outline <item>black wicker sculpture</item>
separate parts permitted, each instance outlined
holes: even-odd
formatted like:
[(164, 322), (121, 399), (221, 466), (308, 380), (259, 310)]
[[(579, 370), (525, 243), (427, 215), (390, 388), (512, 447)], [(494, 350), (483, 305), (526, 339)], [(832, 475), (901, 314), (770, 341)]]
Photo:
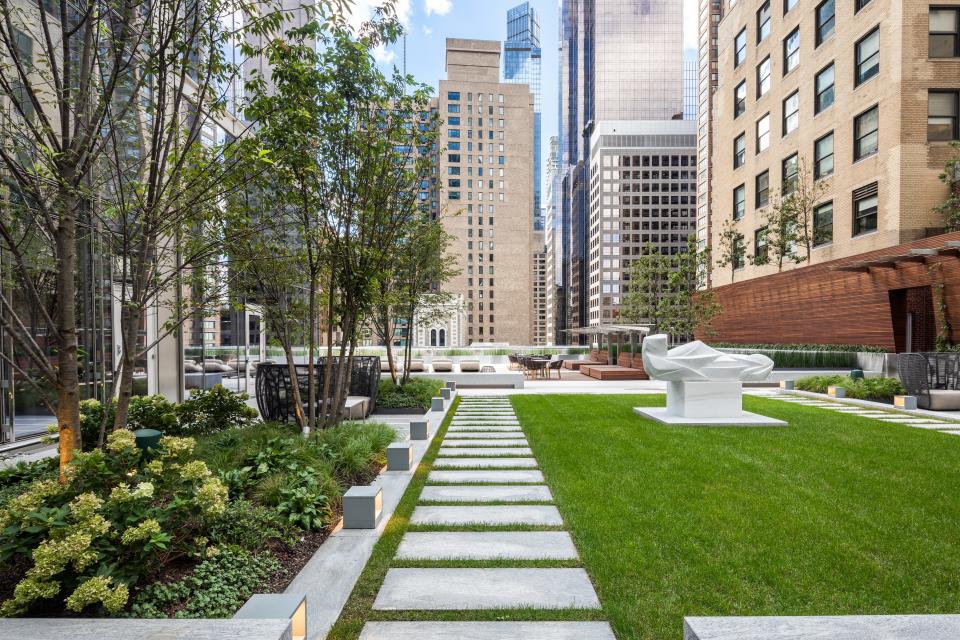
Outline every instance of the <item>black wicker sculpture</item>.
[[(257, 367), (256, 386), (256, 395), (258, 407), (264, 420), (290, 421), (296, 415), (289, 368), (286, 364), (262, 364)], [(376, 406), (380, 376), (380, 358), (376, 356), (355, 356), (348, 395), (369, 397), (369, 412), (373, 412)], [(326, 370), (326, 358), (320, 358), (315, 366), (315, 375), (318, 400), (318, 412), (325, 403), (323, 399), (318, 397), (322, 394)], [(308, 365), (295, 365), (296, 374), (302, 400), (306, 402), (308, 395)], [(332, 369), (333, 380), (336, 379), (338, 364), (335, 358)]]
[(931, 368), (926, 356), (916, 353), (903, 353), (897, 357), (898, 374), (903, 385), (909, 395), (916, 396), (919, 407), (928, 407), (930, 402), (931, 380), (930, 382)]

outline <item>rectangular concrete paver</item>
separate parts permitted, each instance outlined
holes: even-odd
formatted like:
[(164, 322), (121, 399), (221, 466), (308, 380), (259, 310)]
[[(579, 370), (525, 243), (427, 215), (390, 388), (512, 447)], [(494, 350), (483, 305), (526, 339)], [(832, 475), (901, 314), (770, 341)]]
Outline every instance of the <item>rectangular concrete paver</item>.
[(520, 439), (525, 437), (522, 431), (505, 432), (499, 431), (471, 431), (467, 432), (459, 432), (448, 435), (448, 438), (462, 439), (467, 440), (500, 439)]
[(483, 532), (465, 532), (409, 532), (404, 535), (396, 554), (397, 559), (412, 560), (486, 560), (505, 559), (528, 560), (576, 560), (578, 556), (570, 535), (563, 531)]
[(555, 506), (545, 505), (478, 505), (464, 506), (457, 505), (453, 506), (417, 506), (411, 518), (411, 524), (428, 525), (448, 525), (452, 526), (465, 525), (528, 525), (561, 526), (563, 522), (558, 510)]
[(441, 445), (447, 447), (462, 447), (485, 446), (499, 446), (503, 447), (516, 446), (524, 446), (528, 445), (527, 440), (523, 438), (499, 439), (490, 439), (480, 442), (475, 439), (445, 438)]
[(552, 501), (552, 495), (548, 487), (544, 485), (472, 486), (465, 485), (461, 486), (427, 486), (423, 488), (420, 497), (420, 502), (468, 502), (472, 503), (495, 502), (541, 502)]
[(589, 578), (583, 569), (567, 568), (481, 568), (446, 568), (412, 569), (398, 568), (389, 570), (373, 606), (373, 610), (471, 610), (532, 608), (553, 609), (598, 609), (600, 604)]
[(472, 484), (479, 483), (504, 484), (539, 483), (545, 482), (541, 471), (535, 471), (485, 470), (480, 471), (431, 471), (428, 475), (427, 482), (434, 483)]
[(616, 640), (608, 623), (604, 622), (533, 622), (489, 621), (467, 622), (443, 621), (426, 621), (404, 622), (370, 622), (365, 625), (360, 636), (360, 640)]
[(434, 462), (434, 468), (527, 468), (534, 469), (538, 468), (537, 462), (534, 458), (528, 457), (509, 457), (505, 458), (485, 457), (457, 457), (441, 458), (437, 457)]
[(491, 424), (487, 425), (483, 424), (458, 424), (449, 426), (448, 433), (454, 433), (458, 434), (465, 433), (471, 433), (479, 431), (488, 432), (494, 431), (499, 432), (515, 433), (522, 434), (519, 425)]
[(478, 447), (450, 448), (442, 446), (439, 450), (439, 455), (449, 457), (465, 456), (469, 457), (484, 456), (490, 456), (494, 457), (503, 456), (528, 456), (532, 455), (532, 450), (527, 447)]

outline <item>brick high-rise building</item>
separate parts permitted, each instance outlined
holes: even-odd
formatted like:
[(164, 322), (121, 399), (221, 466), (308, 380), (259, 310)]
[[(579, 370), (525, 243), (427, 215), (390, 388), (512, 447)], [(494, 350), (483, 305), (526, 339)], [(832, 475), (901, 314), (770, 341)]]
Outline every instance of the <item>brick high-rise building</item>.
[[(734, 265), (712, 268), (711, 281), (725, 310), (719, 325), (721, 338), (745, 341), (852, 342), (911, 349), (932, 348), (930, 340), (911, 344), (906, 327), (931, 324), (937, 315), (935, 270), (949, 275), (952, 263), (939, 252), (950, 237), (936, 238), (944, 231), (945, 219), (933, 209), (947, 198), (949, 188), (937, 178), (954, 152), (948, 142), (960, 138), (960, 1), (933, 2), (914, 0), (741, 0), (726, 3), (718, 29), (718, 86), (713, 107), (712, 182), (712, 241), (715, 259), (721, 252), (724, 225), (737, 230), (744, 238)], [(812, 248), (798, 247), (801, 262), (762, 265), (752, 258), (769, 251), (765, 237), (766, 218), (779, 199), (798, 187), (798, 179), (818, 196), (811, 209)], [(945, 302), (954, 296), (952, 279), (945, 277)]]
[(528, 345), (533, 343), (534, 276), (532, 269), (534, 246), (533, 150), (534, 98), (528, 85), (500, 82), (501, 43), (497, 41), (446, 39), (446, 79), (440, 81), (437, 107), (442, 124), (439, 145), (438, 179), (442, 181), (438, 204), (445, 227), (456, 239), (450, 251), (457, 256), (461, 274), (444, 285), (450, 292), (462, 295), (467, 312), (465, 343), (488, 342)]

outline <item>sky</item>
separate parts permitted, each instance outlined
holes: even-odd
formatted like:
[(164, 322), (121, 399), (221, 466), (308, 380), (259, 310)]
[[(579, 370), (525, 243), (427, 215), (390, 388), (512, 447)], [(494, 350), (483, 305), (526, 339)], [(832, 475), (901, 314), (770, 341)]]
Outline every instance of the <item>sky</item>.
[[(498, 40), (503, 41), (506, 37), (506, 12), (523, 0), (396, 0), (396, 10), (406, 29), (406, 71), (414, 76), (416, 80), (436, 88), (439, 80), (445, 77), (445, 41), (446, 37)], [(549, 152), (549, 139), (558, 132), (558, 22), (559, 0), (530, 0), (532, 6), (538, 12), (541, 30), (543, 106), (542, 123), (542, 155), (544, 168)], [(685, 48), (696, 48), (696, 0), (673, 0), (684, 4), (684, 32)], [(378, 59), (386, 71), (395, 66), (402, 69), (404, 55), (402, 42), (377, 53)], [(353, 0), (352, 23), (363, 22), (383, 0)]]

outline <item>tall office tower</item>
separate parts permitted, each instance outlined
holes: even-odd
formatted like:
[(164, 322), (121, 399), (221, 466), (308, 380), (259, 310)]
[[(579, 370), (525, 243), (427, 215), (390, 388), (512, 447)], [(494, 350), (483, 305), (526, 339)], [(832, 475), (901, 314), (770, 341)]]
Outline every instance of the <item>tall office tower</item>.
[(563, 271), (562, 250), (562, 229), (559, 216), (559, 181), (560, 145), (558, 136), (551, 136), (549, 147), (550, 151), (547, 159), (545, 179), (546, 190), (545, 225), (546, 268), (547, 344), (564, 344), (561, 331), (563, 327), (560, 323), (564, 309), (561, 305), (566, 304), (562, 294)]
[(603, 122), (653, 121), (668, 122), (683, 115), (683, 66), (682, 3), (675, 0), (562, 0), (560, 15), (561, 27), (561, 135), (563, 163), (562, 186), (566, 279), (568, 309), (567, 326), (571, 329), (589, 325), (589, 287), (596, 275), (589, 272), (590, 209), (589, 205), (591, 156), (590, 143), (594, 130)]
[[(716, 326), (725, 341), (810, 342), (873, 344), (896, 350), (927, 351), (935, 347), (935, 339), (957, 340), (940, 322), (955, 326), (960, 317), (945, 300), (956, 296), (956, 258), (947, 258), (960, 234), (943, 234), (948, 221), (935, 208), (947, 200), (951, 189), (937, 177), (956, 153), (949, 143), (960, 137), (960, 3), (939, 4), (918, 0), (791, 0), (785, 4), (768, 0), (742, 0), (727, 8), (719, 24), (718, 99), (713, 106), (714, 132), (712, 167), (714, 255), (728, 247), (734, 250), (733, 264), (713, 264), (712, 284), (725, 311)], [(794, 226), (808, 237), (793, 243), (798, 259), (779, 259), (776, 244), (767, 242), (767, 224), (781, 199), (807, 192), (805, 214)], [(741, 242), (729, 242), (734, 236), (722, 230), (738, 232)]]
[(618, 321), (623, 295), (628, 291), (630, 262), (643, 254), (652, 246), (662, 255), (674, 255), (686, 249), (688, 237), (695, 229), (696, 194), (696, 123), (691, 120), (601, 122), (594, 129), (591, 139), (590, 195), (588, 259), (589, 287), (589, 321), (591, 325), (614, 323)]
[(547, 253), (544, 231), (535, 231), (533, 240), (534, 246), (532, 254), (531, 271), (533, 275), (533, 301), (532, 326), (533, 344), (540, 346), (548, 344), (547, 332), (548, 328), (547, 316), (549, 309), (547, 302)]
[(541, 149), (542, 82), (541, 75), (542, 60), (540, 42), (540, 27), (537, 12), (531, 7), (529, 2), (525, 2), (507, 11), (507, 38), (504, 44), (504, 83), (527, 84), (534, 97), (534, 115), (533, 138), (534, 151), (533, 174), (534, 196), (533, 206), (535, 230), (543, 230), (544, 221), (541, 210), (541, 182), (542, 178)]
[(696, 120), (698, 104), (697, 99), (697, 55), (695, 49), (688, 49), (684, 51), (683, 72), (683, 120)]
[[(698, 247), (703, 250), (709, 249), (711, 242), (712, 174), (711, 160), (713, 143), (713, 121), (714, 95), (717, 89), (718, 77), (717, 61), (718, 57), (718, 25), (723, 14), (723, 0), (698, 0), (698, 30), (697, 53), (698, 66), (697, 81), (697, 147), (698, 169), (697, 192), (698, 201), (697, 212), (697, 235)], [(705, 275), (705, 283), (709, 284), (710, 270)]]
[(443, 182), (437, 202), (445, 227), (456, 239), (451, 249), (462, 272), (446, 285), (447, 291), (464, 296), (467, 317), (465, 342), (493, 342), (527, 345), (532, 343), (534, 275), (530, 266), (534, 249), (533, 230), (533, 147), (534, 99), (527, 85), (500, 82), (501, 42), (464, 39), (446, 39), (446, 79), (440, 81), (437, 108), (443, 123), (438, 147), (444, 150), (439, 159), (438, 176)]

